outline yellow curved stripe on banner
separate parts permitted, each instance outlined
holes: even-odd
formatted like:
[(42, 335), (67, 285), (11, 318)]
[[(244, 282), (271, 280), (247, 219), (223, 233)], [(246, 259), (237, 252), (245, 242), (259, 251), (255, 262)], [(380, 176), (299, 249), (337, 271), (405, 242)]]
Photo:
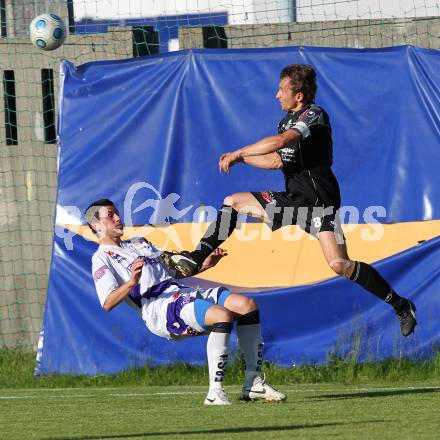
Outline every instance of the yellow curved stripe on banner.
[[(228, 250), (229, 255), (216, 266), (198, 277), (225, 284), (248, 287), (277, 287), (303, 285), (323, 280), (334, 276), (333, 272), (328, 268), (317, 240), (301, 231), (298, 227), (286, 227), (273, 233), (263, 224), (255, 223), (246, 223), (227, 240), (222, 247)], [(349, 254), (352, 259), (370, 263), (390, 256), (417, 245), (421, 241), (428, 240), (440, 235), (440, 221), (425, 221), (379, 225), (344, 225), (343, 229), (347, 240)], [(144, 236), (158, 247), (169, 250), (193, 249), (206, 229), (206, 224), (184, 224), (179, 224), (153, 227), (149, 226), (125, 228), (124, 239), (139, 236)], [(65, 227), (90, 240), (97, 240), (87, 226), (79, 226), (65, 225)]]

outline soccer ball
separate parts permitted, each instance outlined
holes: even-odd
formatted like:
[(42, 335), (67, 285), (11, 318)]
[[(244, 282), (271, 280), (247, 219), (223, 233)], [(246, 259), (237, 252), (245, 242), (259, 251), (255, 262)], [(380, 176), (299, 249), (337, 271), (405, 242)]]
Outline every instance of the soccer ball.
[(62, 45), (66, 37), (66, 28), (62, 19), (54, 14), (51, 13), (47, 14), (41, 14), (33, 19), (30, 25), (30, 38), (32, 43), (38, 48), (46, 51), (53, 50)]

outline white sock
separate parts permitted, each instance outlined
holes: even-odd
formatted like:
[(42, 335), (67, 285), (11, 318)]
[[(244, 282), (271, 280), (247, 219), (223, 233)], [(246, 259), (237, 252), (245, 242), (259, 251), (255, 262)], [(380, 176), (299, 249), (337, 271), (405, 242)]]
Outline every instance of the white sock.
[(225, 371), (228, 360), (228, 348), (230, 336), (230, 333), (211, 331), (211, 332), (208, 338), (207, 347), (207, 352), (209, 375), (210, 390), (215, 389), (222, 388)]
[(261, 374), (262, 359), (263, 341), (261, 335), (261, 326), (259, 322), (258, 324), (246, 325), (237, 325), (237, 336), (241, 352), (242, 352), (245, 364), (245, 384), (249, 385), (254, 377)]

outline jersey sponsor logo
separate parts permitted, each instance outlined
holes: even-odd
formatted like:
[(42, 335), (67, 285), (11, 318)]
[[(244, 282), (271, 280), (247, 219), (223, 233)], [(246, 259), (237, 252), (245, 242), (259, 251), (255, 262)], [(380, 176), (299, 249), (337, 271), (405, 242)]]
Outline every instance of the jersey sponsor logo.
[(150, 264), (154, 264), (159, 262), (160, 260), (160, 259), (156, 257), (140, 256), (142, 257), (139, 257), (143, 259), (145, 263)]
[(297, 147), (296, 146), (294, 147), (286, 147), (279, 150), (279, 152), (283, 161), (283, 162), (287, 162), (294, 161), (296, 154), (297, 151)]
[(109, 266), (103, 265), (95, 271), (93, 276), (95, 281), (97, 281), (103, 277), (105, 273), (105, 271), (109, 269), (108, 267)]
[[(160, 259), (155, 257), (151, 257), (140, 255), (135, 259), (141, 259), (147, 264), (151, 265), (159, 263)], [(132, 263), (128, 265), (128, 268), (130, 271), (134, 262), (134, 260)], [(125, 260), (125, 259), (123, 256), (122, 258)]]

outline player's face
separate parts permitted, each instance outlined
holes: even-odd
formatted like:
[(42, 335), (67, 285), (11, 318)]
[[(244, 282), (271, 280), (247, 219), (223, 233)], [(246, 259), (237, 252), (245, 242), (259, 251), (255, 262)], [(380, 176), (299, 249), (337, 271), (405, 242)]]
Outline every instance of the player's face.
[(291, 87), (290, 79), (287, 77), (280, 79), (278, 91), (275, 98), (279, 101), (281, 106), (284, 111), (295, 111), (299, 110), (302, 106), (303, 94), (302, 92), (294, 92)]
[(112, 238), (118, 238), (122, 236), (124, 227), (119, 214), (118, 210), (113, 206), (107, 206), (99, 208), (99, 223), (97, 226), (97, 230), (104, 236)]

